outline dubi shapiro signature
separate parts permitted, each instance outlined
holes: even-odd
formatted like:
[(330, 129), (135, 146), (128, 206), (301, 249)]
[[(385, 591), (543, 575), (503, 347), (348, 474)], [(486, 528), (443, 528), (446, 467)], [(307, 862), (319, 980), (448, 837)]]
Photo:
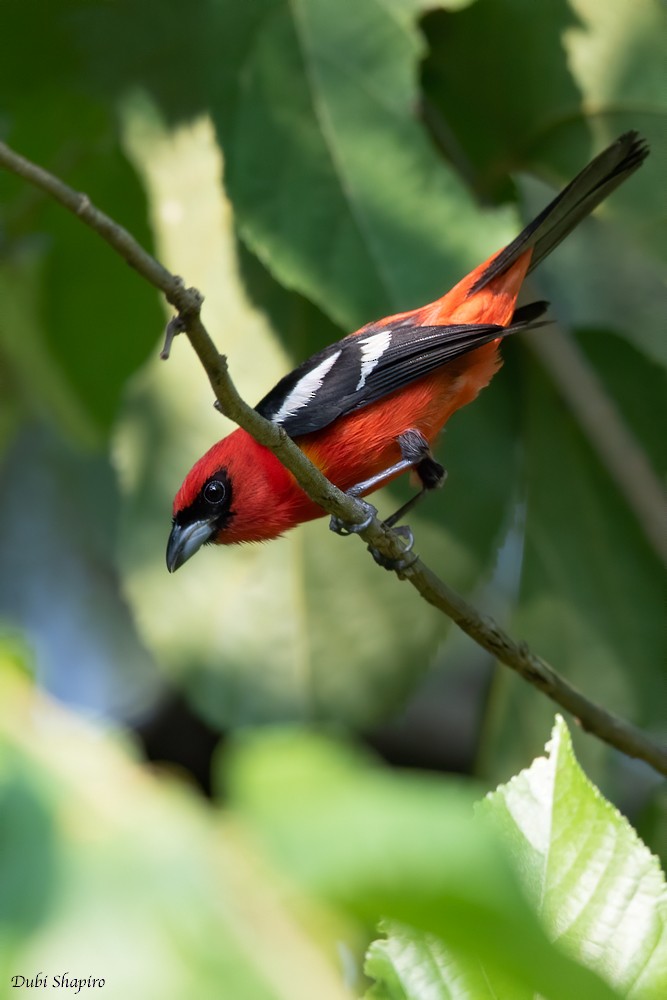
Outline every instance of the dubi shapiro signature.
[(31, 976), (27, 976), (18, 974), (11, 977), (11, 987), (17, 989), (67, 989), (76, 994), (80, 993), (82, 989), (93, 988), (104, 988), (106, 979), (92, 976), (83, 977), (71, 976), (68, 972), (52, 975), (40, 972)]

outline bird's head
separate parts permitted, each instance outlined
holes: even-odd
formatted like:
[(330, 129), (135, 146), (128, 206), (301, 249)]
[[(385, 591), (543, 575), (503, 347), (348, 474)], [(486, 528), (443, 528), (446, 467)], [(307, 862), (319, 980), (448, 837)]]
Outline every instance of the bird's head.
[(173, 572), (181, 566), (205, 544), (224, 541), (224, 533), (234, 515), (232, 508), (233, 495), (232, 480), (226, 460), (224, 441), (220, 441), (198, 461), (187, 475), (174, 500), (172, 527), (167, 546), (166, 560), (169, 571)]
[(296, 524), (324, 513), (296, 485), (292, 476), (272, 453), (257, 442), (241, 428), (237, 429), (213, 446), (190, 470), (174, 499), (172, 527), (167, 548), (167, 567), (171, 573), (179, 568), (205, 544), (232, 544), (264, 541), (275, 538)]

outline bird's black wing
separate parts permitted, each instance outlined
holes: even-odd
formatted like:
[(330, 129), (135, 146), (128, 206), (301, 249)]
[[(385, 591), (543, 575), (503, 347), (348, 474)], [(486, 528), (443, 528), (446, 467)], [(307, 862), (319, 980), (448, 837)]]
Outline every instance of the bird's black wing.
[(408, 319), (388, 324), (371, 324), (360, 332), (346, 337), (314, 355), (278, 382), (256, 407), (260, 414), (283, 427), (292, 438), (322, 429), (341, 416), (367, 406), (439, 368), (456, 358), (496, 339), (539, 324), (535, 321), (545, 311), (546, 303), (539, 302), (517, 310), (509, 327), (465, 324), (432, 326), (417, 326)]

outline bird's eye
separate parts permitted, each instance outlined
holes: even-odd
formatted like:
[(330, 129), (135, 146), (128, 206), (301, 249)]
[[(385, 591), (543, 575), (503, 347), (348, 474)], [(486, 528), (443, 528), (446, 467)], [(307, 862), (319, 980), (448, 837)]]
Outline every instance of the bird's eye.
[(212, 504), (218, 504), (224, 500), (226, 492), (224, 484), (216, 479), (206, 484), (203, 493), (206, 501)]

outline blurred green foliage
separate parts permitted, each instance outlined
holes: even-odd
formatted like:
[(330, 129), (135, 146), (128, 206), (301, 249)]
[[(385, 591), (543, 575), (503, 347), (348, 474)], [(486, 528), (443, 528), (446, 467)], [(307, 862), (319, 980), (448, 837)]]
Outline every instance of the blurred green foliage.
[[(497, 995), (596, 996), (662, 997), (659, 968), (643, 957), (656, 927), (657, 876), (628, 829), (585, 784), (560, 727), (549, 760), (568, 780), (566, 817), (560, 799), (538, 801), (591, 878), (608, 834), (635, 867), (601, 869), (602, 910), (585, 904), (570, 936), (560, 934), (561, 901), (527, 828), (522, 778), (498, 794), (490, 813), (519, 795), (517, 830), (502, 832), (528, 885), (528, 906), (493, 834), (469, 818), (470, 791), (442, 782), (388, 776), (346, 747), (296, 733), (242, 738), (220, 767), (231, 801), (221, 821), (173, 781), (155, 780), (96, 733), (42, 705), (15, 677), (17, 667), (70, 705), (132, 724), (159, 711), (161, 690), (174, 687), (215, 728), (281, 721), (326, 723), (349, 735), (375, 727), (417, 697), (391, 737), (404, 748), (437, 740), (439, 767), (460, 766), (459, 744), (467, 746), (467, 767), (487, 787), (527, 766), (541, 750), (554, 710), (542, 697), (460, 642), (412, 590), (377, 569), (359, 544), (334, 538), (320, 521), (267, 546), (204, 552), (171, 579), (163, 565), (172, 496), (191, 463), (228, 428), (212, 408), (209, 385), (186, 344), (178, 342), (168, 366), (156, 360), (165, 314), (155, 293), (82, 224), (16, 178), (0, 173), (0, 976), (62, 962), (120, 970), (104, 996), (217, 997), (224, 981), (234, 997), (340, 997), (366, 989), (358, 980), (344, 988), (334, 956), (337, 941), (356, 961), (381, 915), (388, 921), (367, 962), (375, 1000), (485, 996), (474, 951)], [(363, 321), (433, 299), (510, 237), (599, 149), (629, 127), (643, 132), (652, 148), (647, 163), (531, 277), (530, 296), (548, 298), (658, 475), (664, 475), (666, 167), (665, 11), (656, 0), (456, 0), (438, 7), (420, 0), (115, 0), (5, 1), (1, 6), (0, 137), (80, 189), (206, 296), (205, 317), (244, 397), (258, 400), (291, 365)], [(509, 343), (503, 370), (474, 405), (456, 415), (442, 440), (448, 485), (411, 519), (419, 551), (442, 577), (500, 618), (591, 697), (660, 736), (665, 726), (664, 567), (545, 367), (520, 343)], [(665, 808), (651, 772), (575, 732), (576, 751), (597, 784), (639, 817), (648, 844), (665, 851)], [(645, 900), (637, 939), (622, 924), (622, 880)], [(380, 511), (391, 510), (409, 487), (401, 483), (379, 496)], [(606, 938), (597, 958), (586, 949), (603, 927)], [(535, 906), (535, 880), (555, 907)], [(603, 831), (582, 845), (581, 830)], [(289, 968), (308, 969), (299, 985)]]
[[(491, 996), (612, 999), (619, 996), (659, 1000), (667, 982), (667, 890), (657, 863), (631, 829), (586, 780), (575, 761), (564, 722), (557, 722), (549, 753), (472, 813), (473, 792), (450, 779), (393, 774), (342, 742), (296, 729), (255, 731), (238, 737), (221, 766), (228, 801), (216, 814), (174, 778), (150, 775), (132, 759), (127, 747), (44, 700), (17, 673), (6, 672), (0, 718), (0, 965), (4, 987), (12, 975), (35, 975), (38, 967), (51, 986), (63, 967), (79, 978), (103, 978), (105, 998), (219, 997), (222, 990), (238, 999), (319, 997), (340, 1000), (362, 990), (358, 963), (367, 928), (384, 912), (386, 937), (371, 946), (366, 971), (375, 982), (369, 997), (474, 999)], [(348, 955), (347, 985), (337, 967), (336, 950)]]

